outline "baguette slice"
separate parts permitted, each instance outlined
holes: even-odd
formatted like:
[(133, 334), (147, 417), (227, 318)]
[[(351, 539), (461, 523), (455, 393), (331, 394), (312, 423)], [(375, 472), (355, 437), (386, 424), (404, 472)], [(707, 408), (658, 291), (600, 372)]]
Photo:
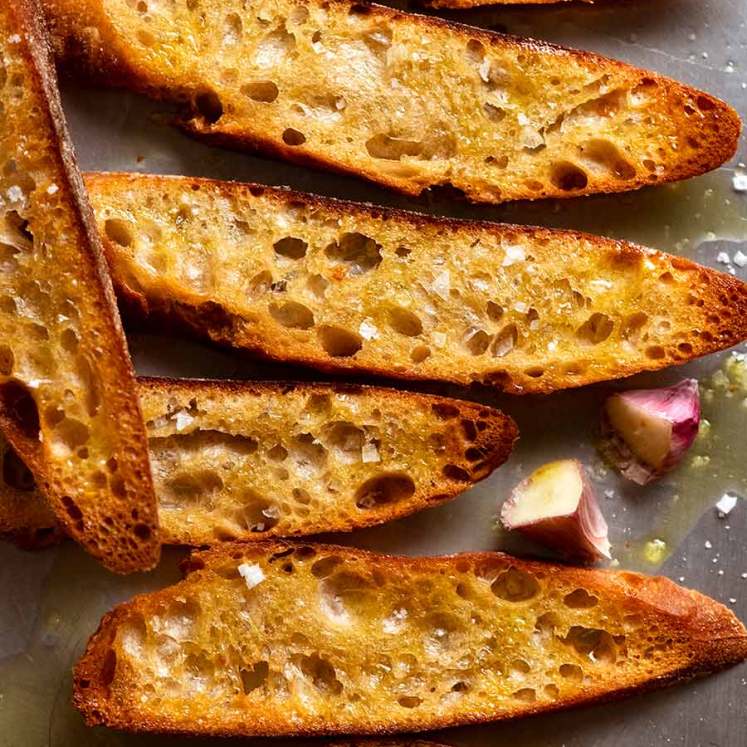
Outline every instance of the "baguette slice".
[(200, 337), (283, 361), (301, 362), (327, 371), (344, 370), (404, 378), (492, 384), (514, 393), (548, 392), (668, 366), (736, 344), (747, 337), (747, 286), (739, 280), (681, 259), (625, 243), (573, 232), (449, 220), (348, 203), (259, 186), (176, 177), (99, 174), (85, 177), (120, 299), (152, 325), (179, 326)]
[(465, 9), (488, 6), (525, 5), (554, 5), (573, 2), (594, 4), (594, 0), (420, 0), (422, 4), (428, 7), (438, 9)]
[(457, 188), (471, 200), (488, 202), (621, 191), (692, 176), (715, 168), (734, 154), (741, 123), (732, 108), (707, 94), (658, 75), (586, 52), (570, 50), (351, 0), (252, 0), (202, 0), (198, 3), (130, 2), (123, 0), (46, 0), (60, 55), (104, 84), (125, 86), (158, 98), (188, 105), (183, 125), (189, 132), (219, 143), (256, 149), (275, 156), (355, 174), (413, 196), (436, 185)]
[(138, 405), (133, 372), (99, 238), (66, 130), (39, 5), (33, 0), (0, 1), (0, 152), (0, 268), (0, 429), (30, 470), (64, 529), (111, 570), (124, 573), (154, 567), (159, 557), (157, 517), (142, 418)]
[[(139, 392), (145, 417), (163, 541), (174, 544), (203, 545), (232, 539), (255, 540), (267, 537), (347, 531), (388, 521), (449, 500), (489, 474), (507, 459), (518, 432), (512, 420), (494, 409), (469, 402), (379, 388), (316, 384), (262, 383), (152, 379), (139, 379)], [(50, 526), (51, 518), (39, 493), (28, 493), (29, 481), (12, 477), (21, 471), (8, 451), (3, 471), (12, 478), (0, 484), (0, 533), (27, 530), (22, 537)]]
[(428, 558), (390, 557), (343, 547), (275, 543), (227, 546), (191, 556), (186, 579), (171, 588), (137, 597), (106, 615), (74, 673), (74, 702), (90, 723), (132, 730), (222, 735), (298, 735), (378, 733), (425, 730), (509, 718), (622, 696), (720, 669), (747, 658), (747, 632), (731, 611), (713, 600), (663, 579), (626, 572), (596, 571), (522, 560), (495, 552)]

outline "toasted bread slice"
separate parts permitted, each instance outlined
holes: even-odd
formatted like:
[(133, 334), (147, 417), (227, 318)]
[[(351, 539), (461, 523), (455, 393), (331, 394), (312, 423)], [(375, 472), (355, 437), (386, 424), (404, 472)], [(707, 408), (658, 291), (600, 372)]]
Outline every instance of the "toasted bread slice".
[(153, 567), (159, 556), (156, 509), (142, 419), (135, 390), (134, 377), (98, 235), (66, 130), (40, 11), (36, 0), (0, 2), (0, 152), (4, 166), (0, 178), (0, 259), (0, 427), (13, 448), (27, 464), (65, 530), (112, 571), (127, 572)]
[(138, 3), (125, 0), (45, 0), (60, 54), (105, 84), (126, 86), (161, 99), (186, 103), (190, 109), (183, 123), (187, 131), (222, 144), (244, 146), (304, 164), (313, 164), (355, 174), (414, 196), (435, 185), (459, 189), (471, 200), (489, 202), (623, 191), (700, 174), (716, 167), (734, 154), (741, 123), (732, 108), (707, 94), (652, 73), (586, 52), (574, 51), (351, 0), (254, 0), (202, 0), (198, 3)]
[(440, 9), (466, 9), (478, 7), (489, 6), (522, 5), (554, 5), (572, 2), (593, 4), (595, 0), (419, 0), (422, 4), (428, 7)]
[(413, 379), (492, 384), (514, 393), (547, 392), (665, 367), (736, 344), (747, 336), (747, 286), (739, 280), (681, 259), (626, 243), (573, 232), (449, 220), (330, 200), (278, 189), (180, 177), (103, 174), (85, 177), (119, 296), (153, 325), (179, 326), (218, 343), (246, 349), (272, 359), (304, 363), (327, 371), (344, 370)]
[[(339, 385), (140, 379), (139, 384), (164, 543), (200, 545), (233, 539), (254, 540), (269, 537), (347, 531), (392, 520), (451, 499), (487, 475), (506, 460), (518, 433), (512, 420), (496, 410), (469, 402), (385, 389)], [(50, 526), (50, 517), (41, 496), (29, 491), (30, 481), (13, 476), (23, 472), (8, 452), (4, 465), (9, 476), (0, 486), (0, 533), (27, 530), (22, 537)]]
[(518, 559), (495, 552), (428, 558), (390, 557), (348, 548), (277, 543), (226, 546), (191, 556), (186, 579), (174, 586), (122, 604), (104, 618), (74, 673), (74, 702), (90, 723), (132, 730), (223, 735), (297, 735), (415, 731), (508, 718), (621, 696), (713, 671), (747, 658), (747, 632), (730, 610), (711, 599), (666, 580), (632, 573), (588, 570)]

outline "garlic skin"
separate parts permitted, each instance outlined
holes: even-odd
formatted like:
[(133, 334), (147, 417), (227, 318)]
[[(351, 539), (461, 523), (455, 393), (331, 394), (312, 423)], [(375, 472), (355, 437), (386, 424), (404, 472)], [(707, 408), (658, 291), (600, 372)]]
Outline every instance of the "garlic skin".
[(520, 532), (528, 538), (548, 547), (567, 559), (588, 562), (611, 557), (607, 523), (602, 514), (592, 487), (580, 462), (569, 458), (545, 464), (516, 486), (502, 507), (500, 521), (506, 529)]
[(657, 479), (678, 465), (698, 435), (701, 416), (698, 382), (694, 379), (687, 379), (673, 386), (657, 389), (631, 390), (611, 395), (604, 403), (602, 417), (602, 440), (598, 448), (603, 457), (626, 478), (640, 485), (645, 485)]

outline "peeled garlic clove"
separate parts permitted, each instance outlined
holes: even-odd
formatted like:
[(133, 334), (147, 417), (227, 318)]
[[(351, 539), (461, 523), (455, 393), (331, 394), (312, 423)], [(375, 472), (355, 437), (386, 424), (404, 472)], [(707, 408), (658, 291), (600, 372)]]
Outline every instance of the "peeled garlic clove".
[(697, 436), (700, 420), (700, 406), (698, 384), (695, 379), (687, 379), (671, 387), (646, 390), (633, 390), (617, 393), (609, 397), (603, 407), (601, 452), (605, 458), (627, 478), (640, 485), (644, 485), (658, 478), (678, 464)]
[(501, 522), (506, 529), (519, 531), (527, 537), (554, 550), (568, 559), (578, 559), (592, 562), (600, 558), (610, 558), (610, 544), (608, 540), (608, 528), (583, 467), (576, 459), (554, 461), (539, 468), (517, 486), (503, 506), (501, 512)]

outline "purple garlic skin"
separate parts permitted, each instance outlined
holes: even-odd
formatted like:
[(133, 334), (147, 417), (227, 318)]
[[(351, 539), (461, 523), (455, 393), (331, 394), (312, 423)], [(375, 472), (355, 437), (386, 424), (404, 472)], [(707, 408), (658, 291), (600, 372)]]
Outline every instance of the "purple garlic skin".
[(694, 379), (686, 379), (676, 385), (657, 389), (631, 390), (611, 395), (604, 403), (602, 418), (602, 440), (599, 451), (624, 477), (640, 485), (645, 485), (657, 479), (678, 465), (697, 437), (701, 416), (698, 382)]
[(580, 462), (572, 458), (548, 463), (535, 470), (532, 474), (516, 486), (501, 510), (501, 522), (506, 529), (519, 532), (528, 538), (553, 550), (568, 560), (578, 560), (584, 562), (593, 562), (602, 558), (610, 558), (610, 547), (607, 524), (601, 512), (593, 489)]

